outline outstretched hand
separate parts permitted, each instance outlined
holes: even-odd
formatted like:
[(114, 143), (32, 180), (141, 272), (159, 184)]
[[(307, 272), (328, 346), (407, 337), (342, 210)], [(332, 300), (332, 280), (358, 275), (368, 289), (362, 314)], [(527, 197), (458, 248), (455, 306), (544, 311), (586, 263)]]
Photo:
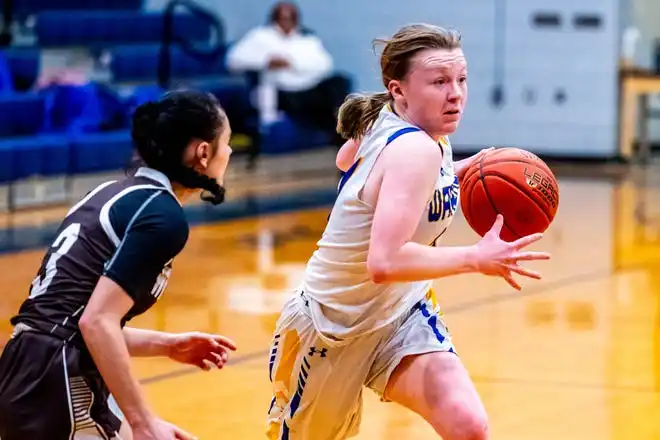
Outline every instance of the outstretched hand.
[(534, 279), (541, 279), (541, 275), (537, 272), (521, 266), (519, 261), (549, 260), (551, 256), (548, 252), (523, 251), (524, 248), (538, 241), (543, 237), (542, 233), (532, 234), (521, 238), (513, 242), (506, 242), (501, 239), (500, 235), (504, 222), (503, 216), (499, 213), (490, 231), (477, 243), (477, 268), (479, 272), (491, 276), (500, 276), (516, 289), (521, 291), (521, 286), (513, 277), (514, 273)]
[(169, 346), (169, 357), (174, 360), (181, 363), (193, 365), (203, 370), (207, 371), (214, 367), (222, 368), (229, 359), (229, 353), (236, 350), (236, 346), (233, 341), (223, 336), (196, 332), (189, 333), (173, 334)]

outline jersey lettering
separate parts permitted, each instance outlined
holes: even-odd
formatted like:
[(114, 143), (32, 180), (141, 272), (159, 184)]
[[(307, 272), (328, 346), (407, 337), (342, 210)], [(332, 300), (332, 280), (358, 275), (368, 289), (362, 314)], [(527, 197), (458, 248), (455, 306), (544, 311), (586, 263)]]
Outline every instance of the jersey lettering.
[(45, 267), (44, 276), (39, 275), (33, 280), (29, 298), (35, 298), (46, 293), (51, 283), (57, 272), (57, 263), (60, 258), (69, 252), (77, 240), (81, 227), (80, 223), (73, 223), (63, 230), (53, 243), (51, 248), (52, 252)]
[(429, 204), (428, 217), (428, 222), (435, 222), (443, 220), (454, 215), (457, 209), (460, 188), (458, 179), (455, 175), (452, 185), (435, 190)]

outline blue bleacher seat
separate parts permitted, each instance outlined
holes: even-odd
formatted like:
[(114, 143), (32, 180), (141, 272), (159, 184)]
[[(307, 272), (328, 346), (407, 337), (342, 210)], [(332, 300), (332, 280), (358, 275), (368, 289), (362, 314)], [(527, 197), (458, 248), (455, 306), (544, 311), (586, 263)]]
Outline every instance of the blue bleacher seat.
[(138, 106), (151, 101), (155, 101), (160, 99), (166, 91), (157, 85), (140, 85), (133, 88), (130, 94), (126, 97), (124, 101), (127, 108), (127, 113), (131, 114)]
[(73, 174), (80, 174), (112, 170), (119, 170), (124, 169), (129, 165), (132, 155), (132, 145), (130, 131), (126, 130), (102, 133), (93, 133), (77, 135), (71, 138), (71, 158), (69, 171)]
[(14, 92), (14, 88), (13, 79), (10, 66), (5, 52), (0, 50), (0, 94), (11, 94)]
[(23, 136), (37, 134), (43, 127), (45, 116), (45, 105), (43, 97), (35, 93), (24, 93), (26, 94), (0, 95), (0, 137)]
[(41, 91), (41, 95), (45, 97), (46, 113), (43, 132), (56, 133), (71, 131), (75, 132), (86, 131), (98, 131), (94, 129), (100, 124), (100, 115), (93, 85), (53, 85)]
[(276, 122), (266, 129), (261, 150), (262, 154), (278, 154), (309, 150), (310, 148), (326, 146), (332, 142), (332, 134), (301, 125), (286, 117), (281, 120)]
[(69, 141), (63, 136), (31, 136), (29, 137), (17, 137), (0, 140), (0, 182), (8, 182), (33, 176), (55, 176), (68, 174), (69, 166)]
[(212, 94), (216, 97), (227, 113), (233, 120), (232, 115), (236, 118), (244, 117), (250, 113), (252, 107), (250, 100), (251, 90), (250, 85), (245, 77), (240, 75), (227, 75), (221, 77), (198, 80), (192, 80), (187, 83), (187, 86), (194, 89), (206, 91)]
[[(88, 46), (99, 46), (106, 47), (120, 44), (145, 43), (158, 43), (162, 40), (163, 26), (163, 13), (144, 13), (140, 11), (51, 11), (37, 14), (35, 30), (39, 44), (43, 47)], [(176, 14), (174, 18), (174, 28), (177, 35), (187, 40), (199, 42), (209, 42), (211, 35), (211, 29), (209, 24), (190, 14)]]
[(35, 48), (13, 48), (9, 49), (2, 49), (2, 53), (7, 63), (11, 76), (11, 80), (12, 90), (27, 90), (31, 88), (37, 80), (39, 72), (41, 59), (39, 49)]
[(143, 4), (143, 0), (14, 0), (14, 12), (18, 17), (34, 14), (40, 12), (51, 10), (138, 10), (142, 8)]
[[(160, 52), (160, 45), (141, 45), (137, 46), (117, 46), (110, 51), (111, 55), (110, 67), (114, 80), (118, 82), (145, 81), (154, 81), (157, 77)], [(173, 78), (189, 78), (197, 76), (209, 76), (226, 74), (224, 50), (214, 59), (197, 59), (185, 53), (177, 46), (172, 46), (171, 51), (171, 72)]]
[(45, 99), (46, 113), (43, 131), (47, 133), (61, 133), (66, 132), (71, 133), (97, 132), (126, 128), (125, 108), (124, 103), (114, 91), (105, 85), (94, 83), (82, 85), (53, 85), (39, 92)]
[(14, 149), (8, 142), (4, 142), (0, 141), (0, 183), (6, 183), (11, 182), (16, 179), (14, 179), (14, 173), (15, 169), (13, 165), (13, 155)]

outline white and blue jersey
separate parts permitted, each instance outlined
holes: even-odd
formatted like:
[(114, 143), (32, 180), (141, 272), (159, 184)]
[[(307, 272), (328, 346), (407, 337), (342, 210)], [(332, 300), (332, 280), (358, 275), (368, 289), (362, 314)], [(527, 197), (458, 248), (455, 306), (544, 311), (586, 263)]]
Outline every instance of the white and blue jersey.
[[(374, 208), (362, 200), (362, 190), (380, 154), (394, 140), (409, 133), (421, 130), (397, 116), (389, 106), (385, 106), (373, 126), (363, 139), (356, 155), (356, 161), (345, 174), (339, 186), (338, 196), (318, 247), (308, 264), (302, 289), (309, 302), (311, 317), (318, 332), (330, 340), (340, 341), (371, 333), (393, 322), (411, 310), (413, 306), (425, 297), (431, 288), (432, 280), (425, 281), (378, 284), (373, 283), (367, 269), (367, 260), (374, 214)], [(439, 139), (439, 145), (443, 152), (443, 161), (434, 187), (429, 189), (427, 208), (420, 219), (416, 230), (411, 240), (420, 244), (435, 245), (439, 237), (447, 230), (457, 209), (459, 198), (459, 183), (454, 171), (451, 147), (447, 138)]]

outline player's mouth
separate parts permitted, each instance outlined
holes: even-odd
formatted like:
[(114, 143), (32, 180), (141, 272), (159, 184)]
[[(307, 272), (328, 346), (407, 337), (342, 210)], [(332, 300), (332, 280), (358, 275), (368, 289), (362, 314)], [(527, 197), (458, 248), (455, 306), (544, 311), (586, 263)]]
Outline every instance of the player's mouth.
[(450, 110), (445, 112), (444, 111), (443, 115), (446, 121), (449, 122), (457, 122), (460, 118), (461, 113), (460, 110)]

